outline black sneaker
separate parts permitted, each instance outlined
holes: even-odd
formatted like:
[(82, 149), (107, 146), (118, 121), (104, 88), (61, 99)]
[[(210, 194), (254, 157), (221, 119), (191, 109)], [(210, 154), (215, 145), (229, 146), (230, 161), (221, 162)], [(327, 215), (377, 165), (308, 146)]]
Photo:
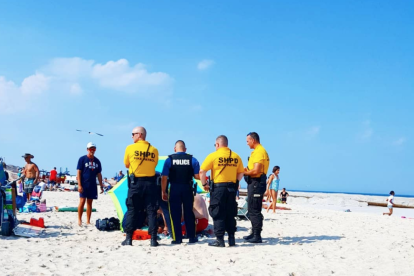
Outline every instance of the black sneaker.
[(235, 246), (236, 245), (235, 240), (235, 236), (233, 235), (228, 237), (228, 242), (229, 246)]
[(150, 246), (152, 247), (156, 247), (160, 244), (157, 242), (157, 238), (155, 237), (156, 238), (151, 238)]
[(198, 238), (196, 237), (194, 238), (190, 238), (189, 241), (190, 244), (198, 242)]
[(243, 236), (244, 241), (245, 240), (248, 240), (252, 238), (253, 238), (254, 234), (252, 233), (247, 236)]
[(126, 234), (126, 239), (120, 244), (123, 246), (132, 246), (132, 234)]
[(173, 241), (175, 240), (171, 241), (171, 244), (180, 244), (183, 242), (181, 241), (177, 241), (179, 240)]
[(225, 247), (225, 244), (223, 239), (219, 239), (215, 240), (215, 241), (208, 244), (209, 246), (220, 247)]

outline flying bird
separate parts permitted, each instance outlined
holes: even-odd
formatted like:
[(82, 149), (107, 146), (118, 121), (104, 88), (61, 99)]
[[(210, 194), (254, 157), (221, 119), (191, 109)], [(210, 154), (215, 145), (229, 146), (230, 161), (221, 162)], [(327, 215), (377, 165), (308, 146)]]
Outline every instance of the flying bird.
[(101, 136), (105, 136), (101, 134), (88, 131), (80, 130), (76, 129), (76, 131), (81, 132), (86, 132), (90, 134), (95, 134)]

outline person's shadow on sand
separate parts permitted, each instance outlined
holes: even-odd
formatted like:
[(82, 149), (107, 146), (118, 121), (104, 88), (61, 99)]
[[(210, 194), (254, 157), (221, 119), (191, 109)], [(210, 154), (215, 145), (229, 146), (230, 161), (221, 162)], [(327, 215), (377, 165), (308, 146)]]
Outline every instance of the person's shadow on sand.
[(338, 236), (332, 236), (322, 235), (320, 236), (308, 236), (296, 237), (292, 237), (264, 238), (262, 236), (262, 244), (253, 244), (245, 242), (244, 241), (243, 239), (237, 239), (236, 242), (239, 246), (246, 246), (267, 245), (274, 245), (278, 244), (285, 245), (299, 244), (313, 243), (318, 241), (339, 240), (343, 238), (344, 237)]

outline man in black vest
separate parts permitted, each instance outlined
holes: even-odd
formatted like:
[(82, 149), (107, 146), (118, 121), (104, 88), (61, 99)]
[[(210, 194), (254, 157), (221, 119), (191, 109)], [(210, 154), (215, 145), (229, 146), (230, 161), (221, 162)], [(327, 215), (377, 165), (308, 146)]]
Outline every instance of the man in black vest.
[[(194, 192), (193, 177), (199, 180), (199, 172), (200, 168), (199, 163), (196, 158), (186, 153), (185, 141), (179, 140), (176, 143), (174, 148), (175, 154), (170, 155), (165, 161), (162, 173), (162, 199), (168, 202), (170, 213), (172, 238), (173, 238), (172, 244), (180, 244), (182, 241), (181, 218), (183, 213), (187, 236), (189, 239), (189, 243), (193, 243), (197, 242), (196, 233), (196, 225), (195, 216), (193, 212)], [(167, 193), (167, 185), (169, 179), (170, 186)]]

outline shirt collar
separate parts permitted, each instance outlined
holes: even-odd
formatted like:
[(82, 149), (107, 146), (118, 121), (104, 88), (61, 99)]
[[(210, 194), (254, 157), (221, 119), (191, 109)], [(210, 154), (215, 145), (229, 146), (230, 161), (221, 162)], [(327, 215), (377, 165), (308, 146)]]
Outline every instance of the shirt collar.
[(217, 150), (218, 151), (227, 151), (230, 149), (227, 147), (222, 147)]

